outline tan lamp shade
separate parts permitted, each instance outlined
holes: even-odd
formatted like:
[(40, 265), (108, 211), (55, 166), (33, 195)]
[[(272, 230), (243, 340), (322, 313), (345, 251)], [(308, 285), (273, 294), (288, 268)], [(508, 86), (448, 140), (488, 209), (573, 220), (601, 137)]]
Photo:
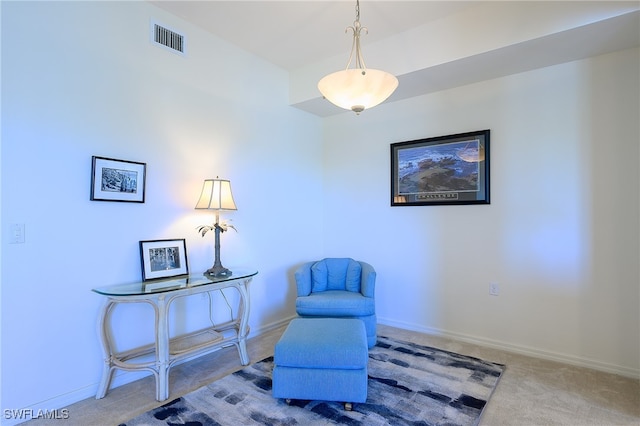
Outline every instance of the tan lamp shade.
[(208, 179), (204, 181), (202, 191), (199, 199), (195, 208), (198, 209), (226, 210), (237, 210), (233, 197), (229, 180), (217, 179)]
[(374, 69), (355, 69), (348, 69), (330, 74), (321, 79), (318, 84), (318, 88), (324, 97), (337, 106), (358, 113), (364, 110), (375, 106), (383, 102), (394, 92), (398, 85), (398, 79), (390, 73)]

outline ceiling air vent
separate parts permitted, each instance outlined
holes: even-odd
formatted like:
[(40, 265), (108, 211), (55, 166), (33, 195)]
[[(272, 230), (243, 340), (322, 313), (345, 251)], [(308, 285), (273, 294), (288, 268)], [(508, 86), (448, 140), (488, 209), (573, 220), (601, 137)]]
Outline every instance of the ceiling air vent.
[(165, 26), (161, 25), (156, 22), (151, 22), (152, 41), (162, 47), (169, 49), (173, 52), (181, 55), (185, 55), (185, 47), (186, 39), (184, 35), (167, 28)]

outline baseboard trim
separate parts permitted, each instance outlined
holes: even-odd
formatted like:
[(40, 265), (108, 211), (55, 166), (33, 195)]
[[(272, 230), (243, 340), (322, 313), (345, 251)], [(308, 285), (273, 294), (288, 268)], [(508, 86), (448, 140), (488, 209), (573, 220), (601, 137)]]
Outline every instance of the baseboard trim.
[[(16, 418), (6, 419), (3, 414), (2, 426), (12, 426), (31, 420), (33, 415), (44, 412), (45, 414), (60, 410), (73, 404), (88, 398), (95, 398), (99, 383), (97, 382), (70, 392), (42, 401), (33, 404), (16, 411), (22, 412), (23, 418)], [(135, 381), (151, 375), (151, 372), (134, 372), (115, 370), (110, 389), (110, 390)], [(290, 322), (296, 316), (293, 316), (265, 325), (251, 331), (249, 338), (256, 337), (265, 333), (284, 326)], [(192, 358), (187, 358), (175, 364), (174, 366), (182, 364), (196, 358), (195, 356)]]
[(520, 345), (516, 345), (505, 342), (450, 331), (431, 327), (426, 327), (416, 324), (386, 319), (378, 317), (378, 322), (385, 325), (447, 338), (490, 348), (546, 360), (559, 362), (571, 365), (588, 368), (604, 372), (618, 375), (634, 379), (640, 379), (640, 369), (635, 369), (571, 355), (541, 350), (534, 348)]
[(289, 323), (292, 319), (297, 317), (297, 315), (292, 315), (292, 316), (285, 318), (269, 324), (264, 325), (259, 328), (255, 329), (255, 335), (252, 330), (252, 332), (249, 337), (255, 337), (284, 326)]

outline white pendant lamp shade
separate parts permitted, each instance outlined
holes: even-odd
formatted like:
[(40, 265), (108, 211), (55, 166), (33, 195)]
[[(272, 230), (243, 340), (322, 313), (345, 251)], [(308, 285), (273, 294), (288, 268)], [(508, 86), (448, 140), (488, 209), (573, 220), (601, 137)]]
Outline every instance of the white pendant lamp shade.
[(321, 79), (318, 84), (318, 88), (324, 97), (337, 106), (349, 110), (359, 113), (364, 110), (375, 106), (383, 102), (394, 92), (398, 85), (398, 81), (396, 77), (386, 72), (374, 69), (348, 69), (330, 74)]
[[(368, 69), (365, 65), (360, 46), (360, 36), (362, 31), (369, 31), (359, 23), (360, 14), (359, 0), (356, 0), (356, 19), (353, 26), (346, 27), (353, 32), (353, 40), (351, 53), (345, 69), (328, 75), (321, 79), (318, 83), (318, 89), (324, 97), (336, 106), (359, 113), (366, 109), (371, 108), (383, 102), (394, 92), (398, 85), (398, 79), (390, 73), (374, 69)], [(355, 67), (350, 69), (351, 61), (355, 59)]]

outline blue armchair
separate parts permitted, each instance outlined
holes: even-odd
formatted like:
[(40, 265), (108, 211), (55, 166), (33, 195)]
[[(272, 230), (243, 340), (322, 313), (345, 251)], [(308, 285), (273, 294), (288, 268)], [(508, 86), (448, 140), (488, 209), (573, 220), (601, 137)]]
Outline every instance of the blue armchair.
[(374, 347), (376, 340), (375, 287), (376, 273), (373, 267), (366, 263), (347, 258), (326, 258), (320, 261), (305, 263), (295, 273), (295, 277), (297, 289), (296, 310), (298, 315), (302, 317), (329, 317), (358, 318), (364, 321), (369, 348)]

